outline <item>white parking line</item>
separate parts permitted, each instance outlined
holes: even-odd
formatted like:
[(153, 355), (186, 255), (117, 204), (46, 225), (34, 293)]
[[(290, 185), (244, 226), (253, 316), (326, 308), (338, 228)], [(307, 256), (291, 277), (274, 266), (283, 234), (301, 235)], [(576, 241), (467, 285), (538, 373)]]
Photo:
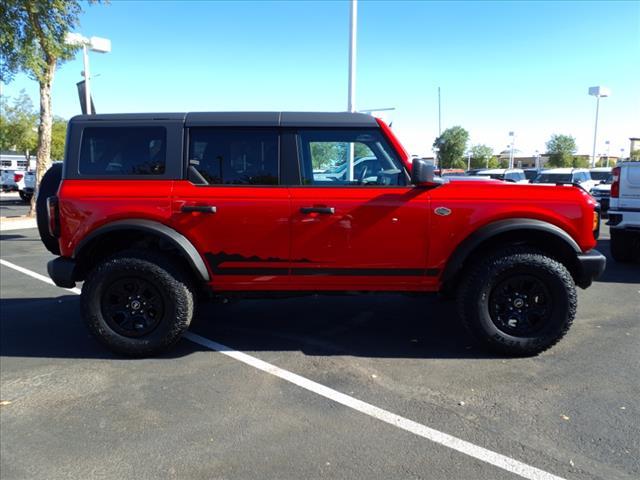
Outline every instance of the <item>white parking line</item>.
[[(529, 480), (564, 480), (562, 478), (509, 457), (487, 449), (403, 417), (365, 402), (249, 355), (213, 341), (191, 332), (187, 332), (184, 337), (193, 342), (220, 353), (312, 392), (364, 414), (429, 440), (435, 443), (454, 450)], [(53, 284), (51, 279), (7, 261), (0, 259), (0, 264), (13, 269), (31, 277), (49, 284)], [(81, 293), (80, 289), (72, 288), (67, 290), (77, 294)]]
[[(0, 264), (13, 269), (19, 272), (36, 279), (51, 285), (56, 286), (54, 282), (48, 277), (19, 266), (13, 263), (7, 261), (3, 259), (0, 259)], [(74, 293), (80, 295), (82, 291), (78, 288), (72, 288), (68, 289), (64, 289)]]

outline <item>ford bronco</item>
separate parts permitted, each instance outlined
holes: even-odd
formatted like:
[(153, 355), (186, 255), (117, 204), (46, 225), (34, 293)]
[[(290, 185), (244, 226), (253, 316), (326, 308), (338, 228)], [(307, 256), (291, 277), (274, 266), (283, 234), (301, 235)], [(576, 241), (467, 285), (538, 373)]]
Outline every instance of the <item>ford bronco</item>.
[(596, 202), (582, 188), (522, 185), (487, 179), (444, 180), (434, 176), (433, 167), (420, 158), (412, 160), (385, 123), (369, 115), (346, 113), (227, 113), (119, 114), (80, 116), (70, 119), (64, 164), (51, 168), (43, 179), (37, 201), (39, 231), (46, 247), (58, 257), (48, 263), (48, 273), (58, 286), (69, 288), (82, 281), (81, 311), (88, 328), (107, 348), (131, 356), (154, 355), (174, 344), (191, 324), (196, 297), (206, 294), (224, 296), (296, 295), (329, 292), (378, 292), (437, 293), (456, 298), (460, 318), (472, 334), (487, 347), (509, 355), (535, 355), (554, 345), (568, 331), (576, 312), (576, 285), (585, 289), (605, 269), (605, 257), (595, 250), (600, 220)]

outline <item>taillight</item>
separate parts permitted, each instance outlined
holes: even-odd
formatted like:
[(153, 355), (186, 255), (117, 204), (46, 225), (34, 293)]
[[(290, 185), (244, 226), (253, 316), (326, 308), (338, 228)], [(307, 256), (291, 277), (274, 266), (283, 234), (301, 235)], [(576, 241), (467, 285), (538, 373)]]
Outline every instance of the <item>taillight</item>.
[(620, 182), (620, 175), (621, 169), (620, 167), (616, 167), (612, 169), (612, 183), (611, 187), (610, 196), (613, 198), (619, 198)]
[(16, 183), (21, 181), (24, 176), (23, 174), (19, 173), (14, 173), (14, 182)]
[(49, 234), (54, 237), (58, 237), (60, 229), (58, 199), (55, 195), (47, 198), (48, 226)]

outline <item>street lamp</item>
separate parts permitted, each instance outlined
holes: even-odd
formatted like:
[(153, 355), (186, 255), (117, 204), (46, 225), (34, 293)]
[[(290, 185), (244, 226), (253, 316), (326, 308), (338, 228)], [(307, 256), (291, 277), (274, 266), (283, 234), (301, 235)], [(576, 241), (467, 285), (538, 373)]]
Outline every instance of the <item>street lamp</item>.
[(101, 53), (107, 53), (111, 51), (111, 42), (109, 39), (98, 37), (92, 37), (88, 38), (78, 33), (67, 33), (65, 39), (65, 44), (76, 46), (81, 46), (83, 49), (83, 59), (84, 69), (83, 73), (85, 85), (85, 101), (86, 113), (90, 115), (92, 114), (90, 89), (90, 77), (88, 51), (89, 50)]
[(510, 149), (509, 164), (509, 168), (513, 168), (514, 158), (514, 150), (515, 134), (512, 130), (511, 132), (510, 130), (509, 135), (511, 138)]
[(472, 154), (472, 152), (473, 151), (469, 150), (467, 152), (467, 170), (470, 170), (470, 162)]
[(608, 140), (605, 141), (606, 149), (606, 159), (607, 157), (606, 163), (606, 167), (609, 167), (610, 148), (610, 141)]
[(594, 136), (592, 154), (592, 162), (591, 160), (592, 167), (595, 167), (595, 158), (597, 137), (597, 133), (599, 112), (599, 101), (601, 97), (607, 97), (611, 95), (611, 91), (608, 87), (600, 86), (596, 86), (588, 88), (588, 95), (595, 96), (597, 100), (596, 105), (596, 111), (594, 132)]
[(350, 25), (349, 58), (348, 89), (348, 112), (355, 112), (355, 92), (356, 70), (356, 55), (357, 15), (357, 0), (351, 0), (350, 9)]

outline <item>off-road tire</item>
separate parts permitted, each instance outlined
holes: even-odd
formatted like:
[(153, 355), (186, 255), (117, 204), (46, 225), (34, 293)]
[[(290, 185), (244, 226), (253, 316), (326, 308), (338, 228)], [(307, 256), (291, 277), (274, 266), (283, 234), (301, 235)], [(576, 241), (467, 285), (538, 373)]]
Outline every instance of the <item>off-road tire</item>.
[(52, 236), (49, 232), (48, 223), (47, 198), (56, 195), (62, 178), (62, 163), (52, 164), (43, 177), (37, 190), (36, 207), (36, 217), (37, 225), (40, 236), (42, 242), (49, 251), (55, 255), (60, 255), (60, 250), (57, 238)]
[[(493, 351), (513, 356), (534, 356), (555, 345), (568, 331), (574, 319), (577, 305), (577, 297), (574, 281), (568, 270), (559, 262), (535, 250), (525, 249), (509, 249), (502, 251), (495, 251), (469, 268), (459, 290), (458, 305), (459, 314), (463, 323), (470, 333), (484, 346)], [(518, 276), (529, 276), (539, 281), (547, 291), (550, 303), (549, 318), (540, 324), (539, 330), (525, 335), (517, 335), (500, 326), (492, 317), (490, 302), (498, 293), (495, 288)]]
[[(188, 328), (194, 314), (194, 292), (189, 275), (175, 262), (160, 253), (130, 250), (110, 257), (101, 263), (89, 273), (82, 287), (81, 303), (82, 317), (88, 328), (98, 341), (114, 352), (134, 357), (143, 357), (156, 355), (167, 350), (180, 339), (182, 335)], [(109, 292), (108, 288), (124, 278), (136, 278), (153, 286), (163, 299), (163, 313), (156, 327), (147, 334), (133, 338), (122, 334), (116, 331), (105, 315), (103, 296)]]
[(633, 261), (634, 247), (634, 238), (632, 233), (623, 230), (611, 229), (610, 232), (610, 246), (612, 257), (618, 262), (624, 263)]

